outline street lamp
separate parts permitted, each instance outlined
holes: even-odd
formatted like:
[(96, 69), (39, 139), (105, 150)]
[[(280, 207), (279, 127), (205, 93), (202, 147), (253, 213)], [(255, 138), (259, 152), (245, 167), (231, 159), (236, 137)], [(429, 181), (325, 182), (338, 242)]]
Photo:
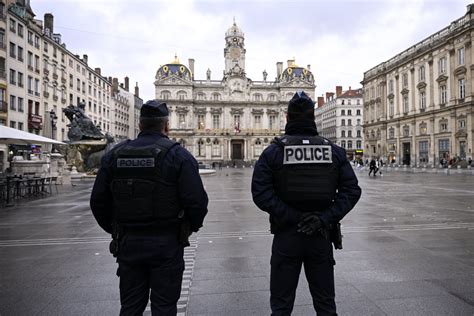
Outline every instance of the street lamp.
[(56, 129), (56, 125), (58, 117), (57, 116), (54, 110), (55, 109), (51, 109), (50, 113), (49, 111), (51, 122), (51, 136), (53, 140), (54, 138), (54, 130)]
[[(54, 130), (55, 132), (58, 117), (57, 116), (54, 110), (55, 109), (51, 109), (50, 113), (49, 111), (51, 123), (51, 138), (54, 139), (55, 139), (54, 134)], [(51, 147), (51, 151), (52, 153), (55, 152), (55, 148), (53, 144)]]

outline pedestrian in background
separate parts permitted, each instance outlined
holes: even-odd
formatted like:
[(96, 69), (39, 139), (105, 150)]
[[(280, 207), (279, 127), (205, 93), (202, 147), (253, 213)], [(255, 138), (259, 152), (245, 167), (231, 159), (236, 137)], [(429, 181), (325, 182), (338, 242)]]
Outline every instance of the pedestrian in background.
[(118, 266), (117, 274), (120, 278), (120, 294), (121, 308), (120, 315), (142, 315), (150, 299), (152, 315), (176, 315), (184, 268), (183, 250), (188, 244), (188, 238), (191, 233), (199, 230), (207, 213), (208, 198), (199, 175), (197, 162), (188, 151), (167, 137), (169, 129), (168, 110), (166, 104), (153, 100), (145, 103), (141, 108), (139, 126), (141, 131), (136, 139), (119, 144), (103, 157), (101, 167), (97, 174), (90, 201), (92, 211), (98, 223), (113, 239), (110, 245), (110, 251), (117, 258)]
[(369, 177), (373, 171), (373, 173), (374, 177), (377, 169), (377, 164), (374, 158), (372, 158), (369, 165)]
[(303, 264), (316, 312), (320, 315), (336, 315), (334, 280), (334, 260), (332, 246), (329, 236), (338, 223), (354, 206), (360, 198), (361, 190), (353, 170), (347, 158), (345, 150), (333, 144), (328, 140), (318, 136), (314, 115), (314, 102), (303, 92), (298, 92), (289, 102), (284, 136), (276, 139), (260, 156), (255, 166), (252, 181), (252, 192), (253, 200), (258, 207), (269, 214), (271, 231), (274, 235), (271, 260), (270, 290), (271, 294), (270, 301), (272, 315), (290, 315), (293, 309), (296, 290), (301, 269)]

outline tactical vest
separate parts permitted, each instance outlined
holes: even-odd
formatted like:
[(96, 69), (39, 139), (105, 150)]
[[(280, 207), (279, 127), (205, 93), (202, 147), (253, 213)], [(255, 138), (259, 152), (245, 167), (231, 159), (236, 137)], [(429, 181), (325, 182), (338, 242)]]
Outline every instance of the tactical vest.
[(304, 211), (322, 211), (331, 203), (335, 196), (337, 188), (339, 172), (334, 157), (331, 144), (327, 139), (317, 136), (294, 136), (286, 135), (280, 138), (275, 138), (274, 142), (283, 148), (283, 163), (281, 168), (275, 171), (274, 183), (278, 197), (291, 206)]
[(176, 220), (181, 209), (178, 198), (178, 191), (177, 184), (165, 180), (162, 175), (162, 164), (167, 152), (178, 143), (165, 138), (161, 138), (153, 144), (147, 146), (137, 147), (133, 147), (129, 145), (125, 145), (117, 150), (113, 154), (113, 180), (111, 184), (111, 189), (113, 196), (115, 217), (119, 225), (128, 224), (145, 224), (156, 223), (165, 225), (171, 221)]

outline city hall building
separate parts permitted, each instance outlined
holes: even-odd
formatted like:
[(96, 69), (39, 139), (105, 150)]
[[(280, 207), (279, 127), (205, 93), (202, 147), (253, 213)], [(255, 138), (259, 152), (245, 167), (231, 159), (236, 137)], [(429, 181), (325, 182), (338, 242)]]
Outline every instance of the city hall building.
[(473, 57), (472, 38), (474, 34), (474, 5), (468, 5), (466, 14), (446, 27), (390, 59), (365, 72), (363, 81), (364, 107), (365, 155), (382, 157), (390, 162), (412, 166), (437, 165), (444, 159), (448, 160), (456, 158), (465, 159), (472, 157), (474, 125), (473, 98)]
[(189, 150), (200, 162), (213, 163), (254, 162), (274, 137), (282, 134), (285, 126), (287, 105), (297, 90), (305, 90), (314, 100), (314, 78), (309, 66), (303, 67), (296, 65), (295, 60), (289, 60), (285, 70), (282, 62), (277, 62), (277, 79), (270, 82), (264, 69), (262, 81), (254, 81), (247, 77), (245, 64), (246, 54), (244, 34), (235, 22), (225, 33), (225, 45), (224, 49), (225, 67), (222, 78), (211, 80), (211, 70), (207, 71), (206, 80), (198, 80), (194, 78), (194, 59), (189, 59), (188, 67), (181, 63), (176, 56), (174, 61), (160, 67), (156, 73), (155, 82), (156, 99), (166, 101), (170, 112), (170, 137)]

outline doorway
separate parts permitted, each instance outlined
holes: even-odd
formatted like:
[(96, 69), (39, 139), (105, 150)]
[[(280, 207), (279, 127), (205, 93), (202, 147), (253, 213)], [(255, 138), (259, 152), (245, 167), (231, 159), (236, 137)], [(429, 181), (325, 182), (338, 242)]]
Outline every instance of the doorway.
[(411, 144), (409, 143), (404, 143), (402, 144), (403, 152), (403, 156), (402, 161), (403, 165), (410, 165), (411, 161), (410, 162), (411, 156)]
[(243, 160), (243, 149), (244, 141), (242, 140), (232, 140), (231, 143), (231, 159), (234, 160)]

